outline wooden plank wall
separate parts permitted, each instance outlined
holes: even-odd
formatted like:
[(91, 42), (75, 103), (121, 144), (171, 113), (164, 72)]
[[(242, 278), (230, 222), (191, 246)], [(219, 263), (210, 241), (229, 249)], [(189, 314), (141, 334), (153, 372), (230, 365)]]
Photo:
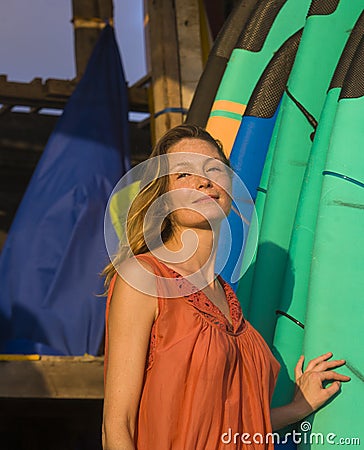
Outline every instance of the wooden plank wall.
[(196, 86), (203, 69), (202, 58), (200, 17), (199, 0), (146, 0), (145, 4), (146, 12), (146, 30), (147, 52), (149, 56), (150, 70), (152, 77), (151, 111), (152, 119), (152, 135), (154, 142), (158, 139), (169, 129), (183, 122), (184, 116), (181, 111), (188, 109)]

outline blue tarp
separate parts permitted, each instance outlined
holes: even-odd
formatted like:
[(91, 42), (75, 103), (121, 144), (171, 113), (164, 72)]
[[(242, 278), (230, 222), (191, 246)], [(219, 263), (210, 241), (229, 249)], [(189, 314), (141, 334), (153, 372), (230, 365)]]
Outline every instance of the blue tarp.
[(97, 296), (103, 292), (103, 281), (99, 275), (108, 260), (103, 233), (104, 213), (109, 196), (114, 186), (130, 165), (129, 150), (127, 88), (113, 28), (107, 25), (101, 34), (83, 77), (78, 84), (55, 128), (48, 142), (19, 207), (0, 257), (0, 352), (31, 352), (72, 355), (97, 354), (103, 336), (105, 299)]

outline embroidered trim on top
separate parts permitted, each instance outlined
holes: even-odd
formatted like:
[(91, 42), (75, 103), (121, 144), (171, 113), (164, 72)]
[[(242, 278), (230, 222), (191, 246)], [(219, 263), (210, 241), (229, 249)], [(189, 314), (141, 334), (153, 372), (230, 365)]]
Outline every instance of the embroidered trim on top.
[(222, 282), (225, 292), (227, 301), (229, 305), (230, 309), (230, 313), (233, 324), (234, 324), (238, 325), (243, 317), (241, 316), (243, 316), (240, 303), (235, 293), (231, 287), (226, 281), (221, 278), (220, 279), (221, 283)]
[(227, 282), (219, 276), (218, 278), (223, 287), (229, 308), (232, 324), (229, 321), (219, 308), (208, 298), (206, 294), (188, 281), (180, 274), (167, 266), (166, 266), (180, 281), (179, 287), (183, 289), (185, 283), (188, 283), (189, 290), (193, 291), (192, 293), (184, 297), (198, 309), (206, 319), (224, 330), (231, 332), (238, 331), (238, 328), (240, 328), (243, 317), (240, 305), (235, 293)]
[[(232, 332), (238, 332), (245, 323), (239, 301), (235, 293), (229, 284), (219, 276), (218, 278), (224, 290), (229, 307), (232, 324), (229, 321), (218, 307), (209, 299), (205, 293), (192, 284), (176, 271), (162, 263), (174, 276), (175, 278), (179, 280), (178, 287), (182, 290), (185, 288), (184, 284), (188, 283), (188, 288), (192, 293), (183, 297), (190, 303), (192, 303), (206, 319), (206, 320), (225, 331)], [(153, 363), (154, 359), (155, 348), (157, 343), (156, 330), (156, 323), (155, 321), (152, 327), (149, 345), (146, 368), (150, 368)]]

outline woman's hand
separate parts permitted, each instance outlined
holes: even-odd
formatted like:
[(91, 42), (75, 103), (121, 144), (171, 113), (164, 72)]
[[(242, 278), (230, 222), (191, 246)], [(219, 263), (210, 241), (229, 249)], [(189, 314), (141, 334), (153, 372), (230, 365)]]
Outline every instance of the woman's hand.
[[(345, 364), (345, 359), (328, 361), (332, 356), (331, 351), (318, 357), (313, 359), (308, 363), (307, 368), (303, 371), (304, 358), (303, 354), (299, 359), (295, 369), (295, 373), (296, 389), (292, 403), (303, 418), (316, 410), (329, 400), (332, 396), (338, 392), (341, 386), (341, 382), (346, 382), (350, 380), (349, 376), (340, 374), (332, 370)], [(325, 387), (326, 383), (331, 383), (329, 387)]]
[[(291, 403), (287, 405), (271, 409), (271, 418), (273, 430), (278, 430), (298, 421), (315, 411), (328, 401), (331, 397), (339, 391), (342, 382), (350, 381), (350, 377), (338, 373), (332, 370), (345, 364), (345, 360), (329, 360), (332, 356), (331, 351), (312, 360), (308, 363), (307, 368), (303, 371), (304, 355), (300, 357), (295, 368), (295, 375), (296, 387), (294, 397)], [(326, 384), (331, 382), (331, 386), (325, 387)]]

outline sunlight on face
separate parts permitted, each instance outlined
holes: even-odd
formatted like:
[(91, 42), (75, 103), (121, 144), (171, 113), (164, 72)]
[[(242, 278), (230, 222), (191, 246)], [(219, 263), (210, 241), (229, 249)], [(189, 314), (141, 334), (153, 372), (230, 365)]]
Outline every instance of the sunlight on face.
[(184, 227), (208, 226), (208, 221), (220, 221), (229, 214), (231, 206), (231, 178), (227, 167), (223, 162), (215, 146), (208, 142), (198, 139), (188, 139), (182, 140), (171, 148), (168, 154), (169, 168), (169, 188), (170, 198), (169, 205), (172, 211), (173, 222)]

